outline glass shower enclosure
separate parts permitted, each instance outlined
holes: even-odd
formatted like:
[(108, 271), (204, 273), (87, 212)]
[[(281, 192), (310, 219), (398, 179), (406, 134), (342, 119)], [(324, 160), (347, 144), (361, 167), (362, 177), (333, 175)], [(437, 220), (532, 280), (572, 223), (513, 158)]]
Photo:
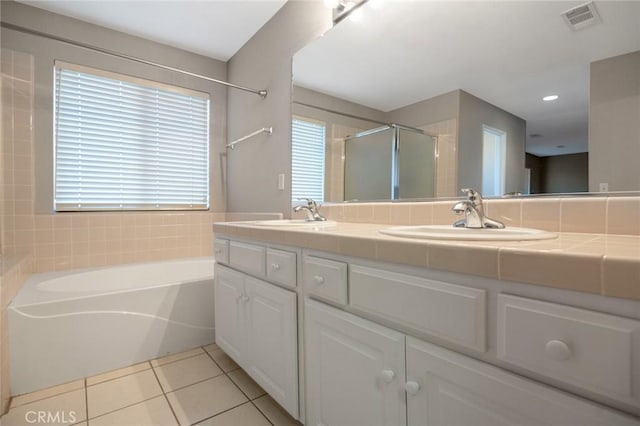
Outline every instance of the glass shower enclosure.
[(344, 182), (344, 201), (362, 201), (430, 198), (435, 196), (436, 182), (436, 148), (437, 138), (420, 130), (394, 124), (392, 124), (356, 134), (345, 139)]

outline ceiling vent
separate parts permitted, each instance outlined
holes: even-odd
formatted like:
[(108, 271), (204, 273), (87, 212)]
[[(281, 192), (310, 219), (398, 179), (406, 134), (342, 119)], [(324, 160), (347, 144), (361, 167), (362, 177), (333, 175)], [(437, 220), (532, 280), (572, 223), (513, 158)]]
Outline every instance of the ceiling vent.
[(593, 2), (588, 3), (575, 7), (563, 13), (562, 16), (569, 27), (575, 31), (600, 23), (601, 19)]

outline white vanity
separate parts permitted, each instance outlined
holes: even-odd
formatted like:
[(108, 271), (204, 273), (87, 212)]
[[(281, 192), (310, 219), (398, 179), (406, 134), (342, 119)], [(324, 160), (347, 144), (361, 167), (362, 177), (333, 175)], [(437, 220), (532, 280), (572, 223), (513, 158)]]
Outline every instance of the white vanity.
[[(374, 225), (339, 224), (336, 228), (286, 230), (253, 226), (248, 223), (216, 223), (216, 290), (215, 295), (216, 343), (291, 414), (307, 426), (389, 425), (640, 425), (640, 314), (640, 302), (458, 273), (380, 260), (384, 248), (402, 247), (405, 242), (418, 251), (425, 245), (378, 234)], [(448, 250), (466, 247), (442, 245)]]

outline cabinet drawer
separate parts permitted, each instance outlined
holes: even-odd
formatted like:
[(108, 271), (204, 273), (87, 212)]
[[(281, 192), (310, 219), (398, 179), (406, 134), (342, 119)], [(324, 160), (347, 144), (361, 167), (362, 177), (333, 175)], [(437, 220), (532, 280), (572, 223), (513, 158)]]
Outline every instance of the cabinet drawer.
[(265, 275), (265, 255), (266, 249), (263, 247), (239, 242), (235, 241), (231, 241), (229, 245), (229, 264), (233, 267), (257, 276), (264, 277)]
[(432, 335), (481, 352), (486, 351), (486, 291), (378, 269), (357, 265), (351, 265), (349, 276), (349, 302), (352, 307), (424, 333)]
[(292, 288), (296, 286), (296, 253), (267, 248), (266, 259), (267, 276), (268, 280)]
[(485, 425), (500, 426), (523, 425), (606, 426), (640, 426), (638, 419), (533, 381), (463, 355), (407, 336), (406, 349), (407, 385), (412, 384), (411, 393), (407, 387), (407, 409), (408, 425)]
[(312, 296), (321, 299), (336, 303), (343, 306), (347, 305), (347, 265), (346, 263), (329, 260), (312, 256), (306, 256), (304, 260), (303, 273), (303, 280), (306, 291)]
[(229, 240), (225, 239), (215, 238), (214, 245), (214, 256), (217, 263), (225, 264), (229, 264)]
[(500, 294), (498, 298), (498, 312), (497, 355), (499, 359), (554, 379), (636, 406), (640, 406), (640, 321), (615, 316), (557, 304)]

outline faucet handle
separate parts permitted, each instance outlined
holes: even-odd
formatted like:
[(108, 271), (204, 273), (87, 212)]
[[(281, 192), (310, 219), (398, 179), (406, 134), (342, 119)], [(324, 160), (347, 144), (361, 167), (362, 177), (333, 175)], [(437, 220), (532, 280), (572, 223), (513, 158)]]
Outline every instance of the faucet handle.
[(313, 199), (309, 198), (304, 198), (297, 198), (297, 200), (302, 201), (306, 201), (309, 208), (317, 209), (318, 205), (317, 204)]
[(481, 204), (482, 202), (482, 198), (481, 194), (477, 190), (470, 188), (462, 188), (461, 192), (466, 194), (469, 201), (471, 201), (476, 205)]

